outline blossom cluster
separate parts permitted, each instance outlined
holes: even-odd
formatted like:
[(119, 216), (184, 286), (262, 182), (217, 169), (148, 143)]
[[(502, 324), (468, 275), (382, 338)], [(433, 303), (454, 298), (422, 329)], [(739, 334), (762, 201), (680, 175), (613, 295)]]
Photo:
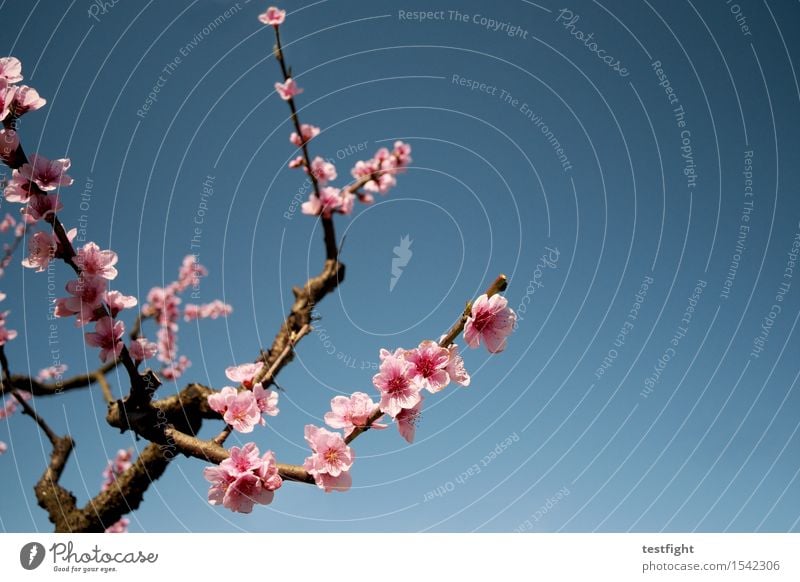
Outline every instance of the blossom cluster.
[[(3, 398), (2, 402), (2, 406), (0, 406), (0, 419), (7, 419), (15, 413), (19, 405), (15, 397), (10, 394), (6, 394)], [(17, 392), (25, 401), (30, 400), (32, 396), (29, 392), (18, 390)], [(4, 454), (7, 450), (7, 444), (0, 440), (0, 455)]]
[(0, 158), (7, 161), (13, 157), (19, 145), (19, 139), (15, 130), (10, 128), (15, 126), (16, 120), (24, 114), (41, 108), (46, 103), (46, 99), (41, 98), (36, 90), (26, 85), (19, 84), (23, 79), (21, 62), (16, 57), (0, 57), (0, 120), (7, 129), (0, 130)]
[(269, 450), (261, 457), (258, 448), (253, 442), (240, 447), (231, 447), (230, 456), (217, 466), (205, 467), (203, 477), (212, 484), (208, 494), (209, 502), (213, 505), (222, 505), (233, 512), (250, 513), (255, 504), (267, 505), (273, 501), (274, 493), (282, 484), (274, 454)]
[(200, 319), (225, 317), (233, 311), (231, 306), (219, 300), (200, 305), (187, 303), (181, 312), (181, 294), (189, 289), (198, 289), (201, 278), (208, 274), (207, 269), (197, 261), (196, 256), (191, 254), (184, 257), (178, 273), (178, 278), (164, 287), (153, 287), (148, 293), (147, 302), (142, 309), (142, 314), (153, 318), (158, 325), (157, 336), (157, 344), (147, 344), (149, 357), (155, 355), (163, 365), (160, 371), (162, 376), (169, 380), (177, 380), (192, 363), (186, 356), (179, 355), (177, 342), (180, 316), (187, 322)]
[(278, 400), (277, 392), (264, 388), (263, 384), (254, 380), (262, 370), (264, 365), (262, 361), (256, 363), (230, 367), (226, 369), (226, 375), (231, 381), (240, 383), (243, 389), (238, 391), (236, 387), (226, 386), (219, 392), (208, 396), (209, 407), (222, 416), (226, 423), (241, 433), (251, 433), (257, 424), (266, 425), (263, 415), (276, 416), (279, 411), (277, 406)]
[[(132, 455), (133, 451), (130, 449), (119, 449), (114, 458), (108, 461), (106, 468), (102, 471), (103, 481), (101, 487), (101, 491), (105, 491), (112, 487), (120, 476), (132, 466)], [(118, 521), (112, 524), (105, 529), (105, 533), (127, 533), (130, 522), (127, 517), (121, 517)]]

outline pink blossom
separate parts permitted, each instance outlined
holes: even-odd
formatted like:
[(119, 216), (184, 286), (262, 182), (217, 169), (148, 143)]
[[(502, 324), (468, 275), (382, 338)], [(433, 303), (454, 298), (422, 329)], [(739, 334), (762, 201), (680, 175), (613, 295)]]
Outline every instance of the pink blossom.
[[(0, 346), (4, 345), (9, 341), (15, 339), (17, 335), (17, 331), (13, 330), (7, 329), (6, 325), (7, 325), (6, 319), (10, 311), (4, 311), (0, 313)], [(0, 301), (5, 300), (5, 294), (0, 293)]]
[(449, 361), (446, 369), (451, 380), (464, 387), (469, 386), (471, 379), (465, 368), (463, 359), (460, 355), (458, 346), (453, 344), (448, 347), (449, 355)]
[(395, 419), (400, 435), (410, 444), (414, 442), (416, 427), (421, 417), (421, 413), (423, 402), (421, 399), (413, 408), (401, 410)]
[(323, 185), (329, 181), (337, 179), (337, 174), (335, 165), (318, 156), (311, 161), (311, 173), (317, 180), (319, 184)]
[(122, 310), (131, 308), (136, 306), (138, 302), (136, 298), (132, 296), (127, 296), (116, 290), (108, 291), (105, 296), (105, 300), (111, 313), (112, 317), (116, 317)]
[(42, 272), (46, 270), (51, 260), (54, 260), (58, 247), (58, 241), (56, 236), (52, 233), (44, 231), (40, 231), (35, 233), (28, 241), (28, 255), (22, 262), (23, 266), (29, 268), (36, 269), (36, 272)]
[(208, 272), (206, 268), (198, 262), (196, 255), (190, 255), (185, 256), (179, 269), (179, 276), (177, 284), (177, 291), (182, 291), (190, 287), (198, 287), (200, 282), (201, 277), (207, 276)]
[(19, 170), (14, 170), (12, 173), (12, 178), (6, 185), (4, 192), (4, 196), (8, 202), (12, 202), (25, 203), (34, 195), (31, 190), (33, 186), (31, 182), (22, 176)]
[(163, 378), (173, 381), (179, 379), (183, 374), (187, 368), (191, 366), (191, 361), (185, 356), (180, 356), (176, 361), (172, 362), (168, 366), (161, 368), (161, 374)]
[(102, 471), (103, 481), (100, 490), (105, 491), (114, 485), (118, 477), (132, 466), (132, 449), (119, 449), (114, 458), (108, 461), (106, 468)]
[(287, 101), (302, 93), (303, 91), (292, 78), (287, 78), (284, 83), (276, 82), (274, 86), (276, 91), (282, 99)]
[(46, 192), (54, 190), (60, 186), (69, 186), (73, 183), (73, 179), (65, 173), (70, 167), (71, 163), (69, 159), (65, 159), (49, 160), (42, 156), (35, 154), (30, 162), (23, 165), (20, 169), (21, 176), (35, 183), (41, 190)]
[(435, 342), (428, 340), (421, 343), (417, 349), (406, 350), (404, 354), (405, 360), (411, 364), (410, 377), (419, 383), (431, 393), (435, 393), (441, 390), (449, 384), (450, 378), (447, 369), (450, 358), (449, 350), (440, 346)]
[(0, 120), (5, 120), (11, 112), (11, 105), (17, 88), (9, 85), (8, 81), (0, 77)]
[[(0, 409), (0, 419), (4, 419), (10, 417), (17, 410), (18, 402), (15, 397), (14, 397), (9, 394), (3, 397), (3, 405)], [(32, 396), (28, 391), (17, 391), (25, 401), (30, 400)]]
[(159, 348), (158, 359), (166, 364), (171, 364), (177, 357), (177, 351), (175, 330), (175, 326), (167, 324), (159, 328), (156, 333), (157, 341)]
[(22, 64), (16, 57), (4, 57), (0, 59), (0, 79), (2, 79), (9, 83), (17, 83), (23, 80), (21, 73)]
[(101, 305), (106, 293), (106, 282), (103, 278), (82, 276), (75, 280), (70, 280), (66, 285), (66, 289), (73, 297), (57, 299), (54, 313), (56, 317), (66, 317), (77, 315), (76, 325), (82, 326), (95, 319), (95, 312)]
[(58, 194), (52, 195), (35, 195), (30, 197), (26, 206), (21, 211), (23, 218), (27, 223), (32, 224), (41, 219), (46, 219), (49, 215), (54, 214), (61, 210), (63, 206), (60, 202)]
[(258, 16), (260, 22), (266, 25), (271, 25), (277, 27), (285, 21), (286, 11), (273, 6), (271, 6), (263, 13)]
[(320, 195), (319, 199), (312, 191), (308, 201), (302, 204), (301, 209), (304, 214), (313, 215), (321, 215), (326, 218), (330, 218), (333, 212), (338, 211), (347, 211), (348, 214), (352, 209), (352, 202), (342, 197), (339, 189), (331, 187), (324, 187), (320, 189)]
[(0, 442), (0, 455), (1, 455), (7, 452), (7, 446), (5, 442), (1, 441)]
[(219, 466), (208, 467), (204, 469), (204, 478), (212, 484), (208, 493), (209, 504), (221, 505), (235, 512), (250, 513), (255, 504), (269, 504), (273, 500), (274, 492), (282, 485), (274, 455), (271, 451), (267, 451), (260, 459), (258, 449), (254, 443), (249, 443), (240, 448), (232, 446), (229, 458), (222, 461)]
[(93, 242), (89, 242), (78, 250), (74, 260), (77, 266), (86, 274), (92, 276), (98, 276), (108, 280), (112, 280), (117, 277), (118, 271), (114, 266), (118, 260), (118, 256), (114, 251), (108, 250), (100, 250), (99, 246)]
[(85, 334), (87, 344), (101, 349), (99, 356), (101, 361), (108, 362), (118, 358), (124, 346), (121, 339), (124, 334), (125, 328), (123, 321), (115, 321), (110, 317), (106, 316), (98, 320), (95, 326), (95, 332)]
[(131, 356), (135, 363), (138, 363), (153, 358), (158, 350), (157, 344), (150, 342), (145, 338), (138, 338), (130, 342), (128, 349)]
[[(265, 389), (260, 382), (253, 387), (253, 394), (258, 408), (261, 413), (270, 416), (276, 416), (279, 412), (277, 405), (279, 397), (276, 391)], [(261, 425), (265, 424), (262, 418)]]
[(22, 86), (17, 87), (11, 104), (11, 108), (15, 116), (18, 117), (28, 112), (38, 110), (46, 104), (46, 100), (40, 96), (36, 90), (23, 84)]
[(301, 135), (299, 135), (295, 132), (292, 132), (290, 136), (290, 142), (296, 146), (299, 147), (308, 142), (320, 133), (320, 128), (310, 124), (301, 124), (300, 128), (301, 130)]
[(420, 382), (412, 380), (411, 373), (411, 364), (405, 360), (399, 350), (392, 354), (386, 350), (381, 350), (381, 365), (377, 374), (373, 378), (373, 383), (381, 394), (380, 407), (381, 411), (395, 418), (402, 409), (413, 408), (421, 399), (420, 391), (422, 387)]
[(397, 141), (394, 143), (393, 156), (395, 157), (397, 168), (404, 168), (410, 164), (412, 160), (411, 155), (411, 146), (401, 141)]
[(4, 159), (8, 159), (15, 153), (19, 146), (19, 137), (16, 131), (12, 129), (2, 129), (0, 132), (0, 158)]
[(254, 394), (248, 390), (237, 392), (235, 388), (225, 386), (219, 393), (210, 395), (208, 401), (211, 409), (223, 415), (224, 421), (240, 433), (250, 433), (261, 420), (261, 413)]
[(304, 166), (305, 162), (305, 160), (303, 156), (298, 156), (294, 158), (288, 163), (288, 167), (291, 169), (298, 168)]
[(305, 438), (314, 453), (305, 459), (304, 467), (315, 479), (318, 486), (327, 492), (335, 490), (342, 491), (348, 490), (352, 482), (349, 472), (354, 460), (354, 454), (339, 433), (332, 432), (312, 425), (305, 425)]
[(121, 517), (119, 520), (105, 529), (105, 533), (114, 534), (124, 533), (128, 533), (128, 528), (130, 524), (130, 520), (126, 517)]
[[(355, 428), (362, 428), (367, 426), (368, 420), (375, 409), (376, 405), (368, 395), (362, 392), (355, 392), (349, 398), (344, 396), (336, 396), (331, 401), (331, 411), (324, 415), (324, 419), (327, 425), (335, 429), (344, 429), (344, 435), (349, 436)], [(373, 423), (371, 428), (385, 428), (385, 425)]]
[(0, 224), (0, 233), (6, 233), (16, 225), (16, 221), (11, 215), (7, 213)]
[(232, 306), (219, 300), (215, 300), (209, 303), (201, 305), (191, 304), (187, 304), (184, 308), (184, 321), (190, 321), (208, 318), (215, 319), (229, 315), (233, 310)]
[(507, 298), (495, 293), (490, 299), (484, 293), (473, 304), (464, 329), (464, 338), (470, 348), (477, 348), (483, 340), (489, 352), (496, 353), (504, 350), (507, 343), (507, 337), (512, 333), (516, 319), (516, 314), (507, 305)]
[(63, 364), (59, 364), (42, 369), (37, 373), (37, 380), (40, 382), (46, 382), (60, 379), (68, 369), (67, 365)]
[(249, 389), (253, 388), (254, 382), (254, 378), (260, 373), (264, 366), (262, 360), (254, 363), (248, 363), (237, 366), (228, 367), (225, 371), (226, 376), (233, 382), (241, 383), (244, 387)]

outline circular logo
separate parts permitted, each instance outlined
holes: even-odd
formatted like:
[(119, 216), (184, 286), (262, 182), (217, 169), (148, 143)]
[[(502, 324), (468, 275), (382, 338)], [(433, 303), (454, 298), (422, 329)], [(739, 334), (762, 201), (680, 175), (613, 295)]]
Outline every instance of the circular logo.
[(45, 557), (46, 553), (44, 546), (37, 542), (30, 542), (23, 546), (20, 552), (20, 562), (22, 567), (27, 570), (33, 570), (39, 567), (42, 563)]

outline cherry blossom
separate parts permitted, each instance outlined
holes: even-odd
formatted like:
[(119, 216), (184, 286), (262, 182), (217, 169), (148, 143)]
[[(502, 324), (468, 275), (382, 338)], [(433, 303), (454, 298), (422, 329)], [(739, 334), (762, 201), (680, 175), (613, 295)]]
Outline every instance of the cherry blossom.
[(149, 341), (145, 338), (138, 338), (135, 340), (131, 341), (128, 347), (129, 352), (134, 362), (138, 364), (143, 361), (148, 360), (154, 357), (158, 351), (158, 345)]
[(0, 158), (7, 160), (15, 153), (19, 146), (19, 137), (16, 131), (12, 129), (2, 129), (0, 132)]
[(41, 369), (38, 373), (36, 378), (40, 382), (46, 382), (60, 379), (66, 372), (69, 367), (65, 364), (58, 364)]
[(42, 156), (35, 154), (30, 162), (23, 164), (19, 171), (22, 177), (34, 183), (43, 191), (51, 191), (61, 186), (69, 186), (73, 183), (73, 179), (65, 173), (70, 167), (71, 163), (69, 159), (64, 159), (50, 160)]
[(395, 419), (400, 434), (409, 444), (413, 443), (415, 437), (416, 427), (421, 417), (421, 413), (423, 402), (421, 399), (413, 408), (401, 410)]
[(62, 210), (63, 206), (60, 202), (60, 197), (56, 194), (50, 195), (38, 195), (29, 197), (26, 206), (20, 210), (26, 223), (32, 224), (42, 219), (46, 219), (50, 215)]
[(101, 349), (99, 356), (101, 361), (108, 362), (118, 358), (124, 346), (121, 339), (124, 334), (125, 328), (123, 321), (115, 321), (110, 317), (106, 316), (98, 320), (95, 326), (95, 331), (85, 334), (86, 342), (90, 345)]
[[(17, 331), (8, 329), (6, 320), (10, 312), (8, 311), (0, 312), (0, 346), (2, 346), (9, 341), (15, 339), (17, 335)], [(0, 301), (4, 300), (6, 296), (4, 293), (0, 293)]]
[(2, 79), (9, 83), (17, 83), (23, 80), (21, 73), (22, 64), (16, 57), (4, 57), (0, 59), (0, 79)]
[(398, 350), (393, 354), (385, 350), (381, 350), (381, 363), (378, 374), (373, 377), (373, 383), (382, 396), (379, 405), (381, 411), (393, 417), (397, 416), (401, 410), (413, 408), (421, 399), (420, 391), (423, 385), (411, 378), (411, 364), (403, 358), (402, 350)]
[(291, 169), (302, 167), (305, 165), (305, 160), (303, 156), (298, 156), (294, 158), (288, 163), (288, 167)]
[(250, 433), (261, 420), (261, 412), (253, 392), (247, 391), (238, 392), (232, 387), (225, 387), (219, 393), (208, 395), (208, 402), (211, 409), (222, 415), (225, 422), (241, 433)]
[(114, 485), (118, 477), (132, 466), (132, 457), (133, 453), (132, 449), (119, 449), (114, 458), (108, 461), (106, 468), (102, 471), (103, 481), (100, 490), (105, 491)]
[(9, 83), (6, 79), (0, 78), (0, 120), (5, 120), (11, 112), (11, 106), (16, 91), (14, 87), (9, 87)]
[(191, 362), (187, 357), (182, 355), (168, 366), (162, 368), (161, 372), (162, 378), (173, 381), (179, 379), (183, 374), (187, 368), (191, 366)]
[(131, 308), (136, 306), (138, 302), (136, 298), (132, 296), (127, 296), (116, 290), (108, 291), (105, 295), (105, 300), (112, 317), (116, 317), (122, 310)]
[(264, 366), (263, 362), (259, 361), (259, 362), (243, 364), (226, 368), (225, 373), (228, 379), (229, 379), (233, 382), (241, 383), (245, 388), (252, 389), (254, 385), (254, 378), (260, 373)]
[(296, 146), (299, 147), (308, 142), (320, 133), (320, 128), (310, 124), (301, 124), (300, 128), (302, 133), (298, 136), (297, 132), (292, 132), (290, 136), (290, 142)]
[(95, 312), (106, 296), (106, 281), (100, 277), (82, 276), (78, 279), (69, 281), (66, 285), (66, 289), (73, 297), (56, 299), (55, 317), (66, 317), (77, 315), (76, 325), (83, 326), (87, 323), (95, 320)]
[(1, 455), (7, 452), (7, 446), (5, 442), (1, 441), (0, 442), (0, 455)]
[(352, 450), (345, 442), (341, 434), (311, 425), (305, 425), (305, 438), (314, 454), (305, 459), (304, 468), (313, 476), (318, 486), (327, 492), (334, 491), (345, 491), (350, 488), (352, 481), (349, 471), (354, 461), (354, 454)]
[[(325, 423), (332, 428), (337, 429), (344, 429), (344, 435), (349, 436), (355, 428), (363, 428), (367, 426), (368, 419), (374, 410), (376, 405), (368, 395), (362, 392), (355, 392), (349, 398), (344, 396), (336, 396), (331, 401), (331, 411), (324, 415)], [(387, 426), (382, 424), (373, 423), (370, 428), (384, 428)]]
[(112, 280), (116, 278), (118, 271), (114, 266), (118, 260), (118, 256), (114, 251), (108, 250), (100, 250), (99, 246), (93, 242), (89, 242), (79, 249), (74, 259), (77, 266), (82, 270), (84, 274), (91, 276), (98, 276), (108, 280)]
[[(261, 413), (270, 416), (276, 416), (279, 412), (277, 405), (279, 397), (276, 391), (265, 389), (260, 382), (253, 387), (253, 394), (258, 408)], [(264, 425), (264, 421), (262, 417), (261, 424)]]
[(38, 272), (42, 272), (46, 270), (51, 260), (54, 260), (58, 247), (58, 241), (56, 236), (52, 233), (44, 231), (40, 231), (35, 233), (28, 241), (28, 255), (22, 262), (23, 266), (34, 269)]
[(335, 165), (318, 156), (311, 161), (311, 172), (317, 180), (320, 185), (325, 185), (328, 181), (335, 180), (337, 176)]
[[(6, 419), (15, 413), (18, 406), (18, 402), (15, 397), (14, 397), (9, 394), (3, 397), (3, 405), (0, 409), (0, 419)], [(29, 392), (18, 390), (17, 393), (26, 401), (30, 400), (32, 396)]]
[(128, 533), (128, 528), (130, 524), (130, 520), (126, 517), (122, 517), (122, 518), (107, 528), (105, 529), (105, 533), (113, 534), (124, 533)]
[[(368, 192), (374, 192), (385, 194), (396, 185), (395, 175), (405, 169), (411, 163), (411, 146), (401, 141), (396, 141), (391, 152), (386, 148), (380, 148), (370, 160), (358, 161), (350, 172), (356, 180), (368, 179), (362, 187)], [(371, 202), (368, 198), (366, 201)]]
[(46, 100), (40, 96), (36, 90), (23, 84), (22, 86), (17, 87), (10, 107), (14, 115), (18, 117), (32, 111), (38, 110), (46, 104)]
[(342, 214), (350, 214), (353, 208), (354, 194), (347, 192), (342, 193), (339, 189), (331, 187), (324, 187), (320, 189), (320, 197), (317, 197), (313, 192), (310, 196), (308, 201), (303, 203), (300, 210), (305, 214), (312, 215), (321, 215), (325, 218), (330, 218), (333, 212), (338, 212)]
[(450, 359), (450, 354), (448, 350), (439, 346), (436, 342), (426, 340), (421, 343), (418, 348), (404, 351), (405, 360), (411, 364), (410, 377), (418, 382), (431, 393), (435, 393), (441, 390), (449, 384), (450, 378), (447, 369)]
[(225, 303), (220, 300), (215, 300), (209, 303), (200, 305), (192, 304), (187, 304), (184, 308), (184, 320), (188, 322), (193, 320), (210, 318), (211, 319), (216, 319), (220, 317), (226, 317), (232, 313), (233, 309), (231, 305)]
[(286, 11), (273, 6), (271, 6), (263, 13), (258, 16), (259, 21), (266, 25), (270, 25), (277, 27), (285, 21)]
[(292, 78), (287, 78), (284, 83), (276, 82), (274, 86), (276, 91), (282, 99), (287, 101), (302, 93), (303, 91)]
[(182, 291), (190, 287), (195, 287), (199, 286), (200, 278), (208, 275), (208, 272), (204, 266), (198, 262), (196, 256), (192, 254), (185, 256), (179, 269), (179, 275), (176, 287), (176, 291)]
[(23, 177), (19, 170), (14, 170), (12, 173), (12, 178), (6, 185), (4, 189), (4, 197), (9, 202), (27, 203), (33, 194), (31, 181)]
[(448, 347), (449, 355), (449, 361), (446, 370), (451, 380), (464, 387), (469, 386), (471, 379), (465, 368), (463, 359), (460, 355), (458, 346), (454, 344)]
[(212, 484), (207, 495), (211, 505), (221, 505), (235, 512), (250, 513), (255, 504), (270, 504), (274, 497), (274, 492), (282, 485), (274, 455), (271, 451), (267, 451), (263, 456), (259, 458), (259, 451), (255, 443), (247, 443), (242, 448), (232, 447), (228, 458), (222, 461), (219, 466), (208, 467), (204, 469), (204, 478)]
[(464, 338), (470, 348), (477, 348), (483, 341), (490, 353), (497, 353), (503, 351), (507, 343), (507, 338), (513, 331), (516, 320), (516, 315), (512, 309), (508, 308), (506, 298), (496, 293), (490, 298), (484, 293), (473, 304), (464, 329)]

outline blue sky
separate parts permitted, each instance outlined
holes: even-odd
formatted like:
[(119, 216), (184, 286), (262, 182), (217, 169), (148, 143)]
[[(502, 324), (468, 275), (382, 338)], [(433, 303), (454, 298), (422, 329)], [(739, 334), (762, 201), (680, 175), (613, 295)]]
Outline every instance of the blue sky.
[[(142, 508), (131, 516), (131, 531), (793, 531), (800, 527), (798, 337), (800, 283), (789, 254), (799, 231), (797, 128), (800, 94), (793, 63), (798, 56), (795, 3), (647, 2), (624, 6), (578, 0), (568, 7), (546, 2), (346, 2), (286, 3), (289, 15), (282, 29), (287, 57), (304, 92), (298, 100), (302, 120), (323, 127), (311, 151), (335, 161), (342, 181), (356, 161), (399, 138), (412, 144), (414, 164), (389, 196), (336, 221), (348, 277), (319, 307), (317, 329), (298, 346), (296, 363), (281, 373), (281, 414), (253, 438), (286, 462), (303, 462), (303, 424), (320, 423), (332, 395), (371, 390), (372, 368), (380, 348), (409, 347), (445, 332), (464, 306), (502, 272), (510, 277), (509, 304), (520, 312), (519, 327), (504, 354), (466, 353), (473, 385), (430, 397), (413, 447), (391, 429), (355, 441), (354, 489), (342, 496), (287, 483), (271, 504), (246, 517), (208, 506), (200, 461), (181, 459), (147, 493)], [(285, 166), (290, 157), (288, 109), (271, 90), (280, 70), (270, 55), (273, 33), (255, 20), (266, 4), (215, 0), (96, 3), (74, 0), (58, 12), (44, 2), (0, 3), (7, 30), (1, 51), (21, 58), (27, 81), (49, 100), (47, 107), (24, 118), (20, 131), (27, 151), (72, 159), (73, 187), (63, 190), (63, 221), (121, 256), (116, 287), (143, 300), (150, 287), (172, 281), (183, 256), (194, 251), (211, 273), (201, 287), (202, 301), (221, 298), (235, 306), (231, 318), (182, 326), (179, 345), (194, 363), (182, 380), (224, 386), (224, 367), (251, 360), (269, 344), (291, 302), (290, 288), (321, 268), (322, 236), (313, 220), (291, 209), (303, 179)], [(106, 426), (101, 394), (93, 388), (34, 403), (59, 432), (71, 432), (78, 445), (63, 480), (83, 502), (96, 492), (105, 460), (119, 448), (145, 445)], [(0, 426), (10, 451), (1, 458), (0, 530), (50, 530), (31, 493), (50, 449), (27, 418), (15, 417)], [(14, 373), (34, 372), (49, 364), (46, 275), (25, 271), (16, 260), (0, 282), (18, 337), (7, 349)], [(73, 373), (96, 367), (98, 355), (66, 320), (58, 325), (59, 350)], [(408, 235), (412, 258), (390, 291), (392, 251)], [(769, 329), (763, 352), (752, 354), (763, 324)], [(65, 267), (55, 271), (59, 290), (70, 275)], [(111, 378), (116, 394), (126, 390), (123, 376)], [(423, 22), (408, 15), (417, 11), (436, 12)], [(738, 239), (745, 246), (730, 277)], [(203, 198), (203, 183), (212, 179), (214, 195)], [(202, 436), (218, 431), (221, 423), (207, 423)], [(181, 382), (160, 388), (165, 395), (182, 388)], [(783, 282), (791, 286), (780, 302), (775, 298)], [(752, 197), (744, 191), (751, 161)]]

